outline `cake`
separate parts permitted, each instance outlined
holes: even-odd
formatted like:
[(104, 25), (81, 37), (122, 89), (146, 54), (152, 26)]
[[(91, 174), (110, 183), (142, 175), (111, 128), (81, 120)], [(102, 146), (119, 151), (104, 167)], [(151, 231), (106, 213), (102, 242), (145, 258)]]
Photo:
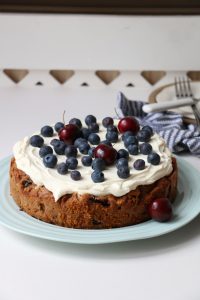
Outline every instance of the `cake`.
[(164, 140), (157, 134), (153, 133), (149, 125), (141, 128), (133, 117), (133, 124), (126, 118), (117, 121), (110, 118), (104, 118), (102, 122), (97, 122), (95, 117), (90, 115), (86, 117), (84, 127), (79, 119), (73, 118), (66, 126), (61, 122), (56, 123), (55, 126), (44, 126), (39, 132), (16, 143), (13, 149), (14, 156), (11, 160), (10, 169), (10, 190), (13, 198), (21, 209), (33, 217), (52, 224), (71, 228), (92, 229), (112, 228), (133, 225), (150, 220), (149, 207), (155, 199), (166, 198), (172, 203), (175, 199), (177, 187), (177, 166), (176, 161), (167, 147)]

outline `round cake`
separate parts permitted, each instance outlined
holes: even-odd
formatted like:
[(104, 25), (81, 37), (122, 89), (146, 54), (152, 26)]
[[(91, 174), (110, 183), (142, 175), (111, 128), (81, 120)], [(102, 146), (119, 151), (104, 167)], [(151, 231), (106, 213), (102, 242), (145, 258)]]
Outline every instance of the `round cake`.
[(60, 122), (56, 123), (55, 126), (44, 126), (39, 132), (16, 143), (13, 150), (14, 156), (11, 161), (10, 170), (10, 188), (12, 197), (23, 211), (36, 218), (49, 223), (66, 227), (86, 229), (95, 229), (121, 227), (136, 224), (151, 219), (147, 208), (156, 199), (164, 197), (173, 202), (176, 196), (177, 184), (177, 169), (176, 160), (172, 156), (163, 139), (157, 134), (152, 132), (148, 126), (132, 130), (131, 126), (126, 128), (121, 121), (106, 118), (101, 122), (97, 122), (96, 119), (88, 118), (92, 115), (86, 117), (84, 126), (80, 120), (74, 118), (66, 125)]

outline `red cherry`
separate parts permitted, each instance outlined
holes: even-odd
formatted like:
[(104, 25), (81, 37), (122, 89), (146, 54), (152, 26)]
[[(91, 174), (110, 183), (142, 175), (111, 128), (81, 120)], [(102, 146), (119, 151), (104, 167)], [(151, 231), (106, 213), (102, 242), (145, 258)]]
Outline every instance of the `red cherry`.
[(63, 128), (62, 127), (58, 133), (59, 137), (60, 140), (65, 142), (67, 144), (73, 144), (73, 142), (74, 142), (76, 138), (80, 137), (80, 131), (79, 127), (73, 124), (69, 124), (65, 125)]
[(127, 117), (125, 117), (121, 119), (120, 120), (118, 124), (118, 128), (121, 134), (122, 133), (123, 133), (127, 131), (132, 131), (136, 135), (140, 128), (138, 121), (133, 117), (129, 116)]
[(94, 157), (97, 158), (102, 158), (108, 166), (114, 163), (116, 159), (117, 155), (117, 151), (112, 147), (108, 145), (104, 144), (100, 144), (95, 148), (94, 153)]
[(172, 205), (168, 198), (159, 198), (157, 199), (156, 199), (149, 205), (148, 210), (149, 214), (151, 217), (153, 219), (160, 222), (164, 222), (170, 220), (172, 216), (173, 211), (172, 210)]

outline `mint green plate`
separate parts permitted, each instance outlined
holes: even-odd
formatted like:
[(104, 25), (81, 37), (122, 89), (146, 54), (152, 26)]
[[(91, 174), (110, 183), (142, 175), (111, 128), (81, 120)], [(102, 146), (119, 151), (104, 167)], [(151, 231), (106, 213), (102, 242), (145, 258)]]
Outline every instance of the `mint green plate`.
[(0, 224), (18, 232), (39, 238), (63, 242), (86, 244), (98, 244), (118, 242), (134, 240), (145, 239), (162, 235), (173, 231), (183, 226), (188, 223), (198, 215), (200, 211), (200, 185), (199, 183), (200, 173), (196, 170), (188, 163), (184, 159), (177, 158), (179, 171), (178, 190), (178, 194), (174, 206), (174, 218), (169, 222), (163, 223), (159, 223), (151, 220), (137, 225), (114, 229), (98, 230), (85, 230), (65, 228), (46, 223), (38, 220), (19, 210), (19, 208), (10, 195), (9, 190), (9, 170), (10, 156), (1, 161), (0, 162), (0, 180), (1, 184), (0, 195)]

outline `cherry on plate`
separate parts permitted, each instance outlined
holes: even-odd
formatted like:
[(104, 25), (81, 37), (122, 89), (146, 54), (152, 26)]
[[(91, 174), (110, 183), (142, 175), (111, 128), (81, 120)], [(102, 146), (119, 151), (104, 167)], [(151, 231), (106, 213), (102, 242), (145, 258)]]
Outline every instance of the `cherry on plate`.
[(152, 201), (148, 208), (149, 216), (150, 214), (151, 218), (159, 222), (165, 222), (171, 219), (173, 214), (172, 205), (168, 198), (166, 198), (162, 197), (164, 198), (159, 198)]

